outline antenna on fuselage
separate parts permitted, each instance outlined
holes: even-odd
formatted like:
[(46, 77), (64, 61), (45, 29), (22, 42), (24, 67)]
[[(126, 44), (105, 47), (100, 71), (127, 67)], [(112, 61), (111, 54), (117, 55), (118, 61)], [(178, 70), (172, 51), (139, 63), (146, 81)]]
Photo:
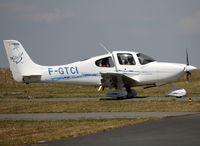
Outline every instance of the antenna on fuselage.
[(111, 52), (101, 43), (99, 43), (100, 46), (105, 49), (107, 53), (111, 54)]

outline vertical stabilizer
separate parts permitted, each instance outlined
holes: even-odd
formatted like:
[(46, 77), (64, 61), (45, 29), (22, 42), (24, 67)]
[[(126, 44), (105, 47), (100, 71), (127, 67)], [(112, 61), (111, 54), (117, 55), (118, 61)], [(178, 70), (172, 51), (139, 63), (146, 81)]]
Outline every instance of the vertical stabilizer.
[(4, 44), (8, 58), (9, 64), (10, 64), (10, 68), (12, 72), (14, 79), (19, 82), (23, 82), (24, 81), (24, 77), (37, 75), (41, 75), (41, 66), (34, 63), (31, 59), (27, 53), (24, 49), (20, 42), (16, 40), (3, 40)]

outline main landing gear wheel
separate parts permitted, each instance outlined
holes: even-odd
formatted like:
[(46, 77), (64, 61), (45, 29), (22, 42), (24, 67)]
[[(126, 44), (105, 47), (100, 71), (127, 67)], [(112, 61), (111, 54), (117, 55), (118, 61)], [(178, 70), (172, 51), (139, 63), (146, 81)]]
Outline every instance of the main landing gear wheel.
[(129, 88), (131, 87), (126, 87), (127, 94), (126, 98), (133, 98), (137, 96), (137, 91), (133, 89)]

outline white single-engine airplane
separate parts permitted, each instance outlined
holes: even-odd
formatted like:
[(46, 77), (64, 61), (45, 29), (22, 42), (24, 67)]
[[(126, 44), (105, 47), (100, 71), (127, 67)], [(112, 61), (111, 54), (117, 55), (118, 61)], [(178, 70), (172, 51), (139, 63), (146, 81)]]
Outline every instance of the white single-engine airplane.
[[(170, 84), (175, 80), (184, 75), (185, 71), (187, 74), (187, 80), (189, 80), (190, 75), (192, 71), (197, 69), (196, 67), (189, 65), (188, 54), (186, 49), (187, 65), (183, 64), (158, 62), (151, 58), (141, 53), (134, 52), (130, 51), (114, 51), (111, 53), (102, 45), (103, 48), (107, 50), (108, 54), (103, 55), (90, 58), (86, 60), (80, 61), (65, 65), (53, 66), (42, 66), (37, 64), (33, 62), (19, 41), (15, 40), (3, 40), (4, 44), (7, 54), (10, 66), (13, 76), (16, 81), (25, 83), (46, 82), (57, 82), (70, 84), (87, 85), (91, 85), (100, 86), (99, 90), (106, 87), (113, 88), (117, 89), (115, 91), (107, 93), (107, 97), (123, 97), (125, 98), (136, 97), (137, 91), (130, 88), (137, 86), (146, 86), (145, 88), (160, 86), (166, 84)], [(172, 85), (178, 89), (176, 90), (165, 93), (168, 95), (179, 97), (186, 95), (186, 91), (183, 89), (172, 84)], [(123, 90), (124, 87), (127, 90)]]

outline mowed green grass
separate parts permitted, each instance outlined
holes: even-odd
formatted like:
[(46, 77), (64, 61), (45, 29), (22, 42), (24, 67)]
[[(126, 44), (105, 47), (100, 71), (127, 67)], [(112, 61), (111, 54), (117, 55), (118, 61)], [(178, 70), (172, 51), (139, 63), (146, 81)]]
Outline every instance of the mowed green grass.
[[(11, 73), (9, 69), (5, 69), (1, 68), (0, 71), (0, 98), (25, 98), (29, 97), (40, 98), (44, 98), (65, 97), (104, 97), (106, 93), (110, 91), (108, 88), (103, 91), (98, 92), (98, 87), (90, 86), (86, 86), (68, 85), (64, 84), (48, 83), (36, 83), (28, 84), (28, 85), (14, 81)], [(200, 72), (198, 69), (197, 71), (193, 72), (191, 80), (188, 84), (187, 82), (186, 84), (185, 77), (182, 78), (175, 82), (177, 85), (187, 90), (187, 96), (200, 96)], [(174, 90), (174, 88), (169, 85), (164, 85), (164, 86), (147, 89), (143, 89), (143, 87), (134, 87), (138, 92), (138, 96), (165, 96), (165, 92), (167, 91)]]

